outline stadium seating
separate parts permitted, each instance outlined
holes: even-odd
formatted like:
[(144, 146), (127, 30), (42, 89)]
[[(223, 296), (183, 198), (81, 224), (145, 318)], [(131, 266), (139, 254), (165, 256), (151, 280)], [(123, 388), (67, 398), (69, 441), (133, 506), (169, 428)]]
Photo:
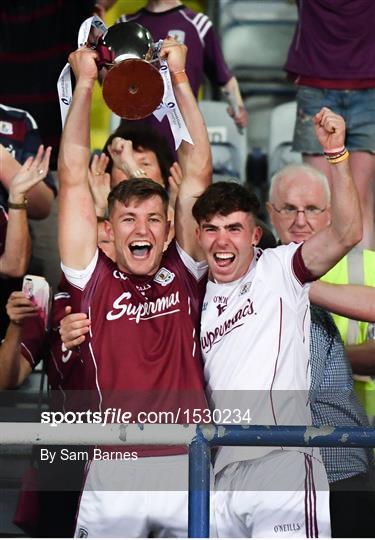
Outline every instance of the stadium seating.
[(227, 113), (227, 105), (225, 102), (202, 100), (199, 105), (207, 127), (213, 157), (214, 181), (231, 178), (237, 180), (243, 184), (246, 180), (247, 146), (247, 137), (246, 130), (239, 132), (231, 117)]

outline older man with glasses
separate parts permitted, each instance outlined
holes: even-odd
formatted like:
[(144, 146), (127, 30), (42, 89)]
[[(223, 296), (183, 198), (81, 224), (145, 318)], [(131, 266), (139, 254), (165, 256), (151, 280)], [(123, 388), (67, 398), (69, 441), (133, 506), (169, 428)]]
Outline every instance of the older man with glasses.
[(323, 173), (307, 165), (289, 165), (274, 175), (271, 181), (269, 200), (267, 206), (271, 221), (277, 232), (282, 243), (299, 242), (307, 240), (310, 236), (328, 226), (331, 218), (330, 209), (330, 191), (327, 179)]

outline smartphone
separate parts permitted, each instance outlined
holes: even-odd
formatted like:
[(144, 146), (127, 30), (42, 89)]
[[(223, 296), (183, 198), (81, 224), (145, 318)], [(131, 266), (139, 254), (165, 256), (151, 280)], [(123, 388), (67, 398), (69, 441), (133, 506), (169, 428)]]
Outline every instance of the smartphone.
[(39, 316), (42, 320), (45, 328), (47, 330), (49, 323), (49, 317), (52, 297), (51, 292), (51, 288), (45, 278), (41, 276), (31, 275), (28, 274), (24, 276), (22, 290), (26, 295), (30, 299), (39, 307)]

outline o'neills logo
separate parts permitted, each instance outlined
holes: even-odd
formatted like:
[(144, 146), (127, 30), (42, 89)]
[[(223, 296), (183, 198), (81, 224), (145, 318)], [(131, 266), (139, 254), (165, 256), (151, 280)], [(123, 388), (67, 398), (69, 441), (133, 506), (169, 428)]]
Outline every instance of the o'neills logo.
[(140, 321), (172, 314), (180, 311), (180, 309), (170, 309), (179, 304), (179, 291), (168, 296), (167, 296), (156, 299), (156, 301), (149, 301), (137, 304), (132, 304), (131, 302), (127, 302), (132, 296), (130, 292), (123, 292), (113, 303), (113, 309), (107, 313), (106, 318), (109, 321), (118, 319), (126, 315), (130, 320), (134, 320), (138, 324)]
[(276, 533), (281, 532), (279, 533), (286, 532), (291, 532), (298, 531), (301, 529), (302, 525), (298, 523), (288, 523), (286, 524), (275, 525), (274, 528), (274, 532)]
[(242, 319), (248, 316), (251, 316), (254, 312), (253, 302), (251, 299), (247, 299), (245, 306), (239, 309), (234, 316), (215, 328), (213, 331), (208, 331), (205, 335), (201, 337), (201, 346), (203, 351), (208, 352), (210, 351), (214, 344), (218, 343), (225, 335), (231, 332), (235, 329), (243, 325)]

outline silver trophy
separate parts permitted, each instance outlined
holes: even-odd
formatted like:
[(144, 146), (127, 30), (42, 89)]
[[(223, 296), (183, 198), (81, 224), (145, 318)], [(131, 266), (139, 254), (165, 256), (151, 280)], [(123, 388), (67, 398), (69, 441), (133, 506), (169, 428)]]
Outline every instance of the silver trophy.
[(104, 100), (110, 109), (119, 116), (126, 119), (135, 120), (150, 116), (162, 101), (164, 90), (164, 83), (158, 69), (158, 55), (150, 33), (145, 27), (133, 22), (117, 23), (110, 27), (104, 35), (98, 38), (97, 42), (93, 45), (99, 54), (98, 66), (102, 79), (102, 88)]

